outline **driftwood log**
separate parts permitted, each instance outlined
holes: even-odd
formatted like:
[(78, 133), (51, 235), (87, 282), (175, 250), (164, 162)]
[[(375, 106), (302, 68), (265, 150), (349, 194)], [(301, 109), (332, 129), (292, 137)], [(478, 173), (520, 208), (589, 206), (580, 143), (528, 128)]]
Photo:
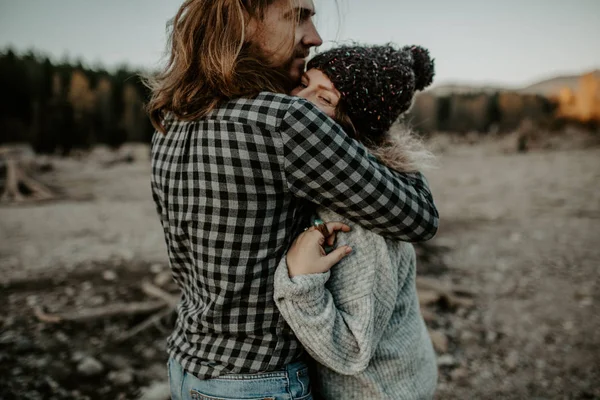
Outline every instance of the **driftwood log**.
[(164, 301), (147, 301), (145, 302), (119, 303), (115, 303), (104, 306), (63, 313), (51, 314), (46, 313), (39, 307), (34, 308), (34, 314), (40, 321), (48, 323), (57, 323), (65, 321), (83, 322), (120, 316), (127, 316), (152, 313), (165, 307)]
[(174, 312), (179, 299), (178, 296), (169, 293), (147, 281), (143, 281), (140, 287), (142, 291), (148, 296), (155, 299), (141, 302), (117, 303), (109, 304), (105, 306), (58, 313), (45, 313), (41, 307), (37, 306), (33, 308), (33, 312), (36, 318), (41, 322), (51, 324), (61, 323), (66, 321), (77, 322), (85, 322), (116, 317), (151, 314), (148, 318), (133, 327), (116, 338), (118, 342), (124, 341), (136, 335), (153, 326), (163, 330), (159, 324), (163, 318), (170, 316)]

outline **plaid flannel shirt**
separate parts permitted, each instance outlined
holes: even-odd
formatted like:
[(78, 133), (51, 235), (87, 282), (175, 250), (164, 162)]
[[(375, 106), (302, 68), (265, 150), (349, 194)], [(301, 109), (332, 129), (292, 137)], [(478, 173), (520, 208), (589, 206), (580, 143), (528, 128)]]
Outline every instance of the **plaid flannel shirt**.
[(173, 277), (182, 291), (175, 330), (168, 339), (168, 351), (188, 372), (202, 379), (233, 373), (251, 373), (278, 369), (302, 355), (303, 349), (277, 310), (273, 297), (274, 271), (292, 241), (309, 223), (316, 204), (329, 208), (382, 235), (405, 241), (420, 241), (430, 239), (437, 231), (438, 215), (426, 181), (420, 173), (403, 174), (388, 169), (369, 157), (366, 149), (343, 132), (341, 128), (312, 104), (300, 98), (264, 92), (252, 99), (238, 99), (227, 102), (200, 120), (185, 122), (174, 119), (167, 121), (167, 134), (155, 133), (152, 140), (152, 193), (163, 227)]

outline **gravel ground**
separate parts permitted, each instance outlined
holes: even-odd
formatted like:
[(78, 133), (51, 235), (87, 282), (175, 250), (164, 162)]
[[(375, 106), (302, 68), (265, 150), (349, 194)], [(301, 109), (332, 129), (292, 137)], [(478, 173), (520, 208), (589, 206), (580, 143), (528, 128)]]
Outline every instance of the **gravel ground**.
[(112, 167), (106, 167), (100, 162), (91, 160), (83, 161), (53, 159), (54, 170), (40, 178), (63, 191), (64, 199), (60, 201), (19, 206), (0, 206), (0, 251), (0, 274), (8, 272), (12, 275), (31, 274), (51, 268), (74, 268), (82, 264), (127, 261), (168, 262), (162, 231), (151, 196), (149, 176), (150, 168), (147, 162), (117, 164)]
[[(429, 325), (449, 342), (440, 352), (440, 399), (600, 399), (600, 302), (598, 270), (600, 263), (600, 148), (539, 151), (523, 154), (505, 154), (500, 145), (486, 143), (474, 145), (450, 145), (440, 157), (441, 168), (427, 173), (442, 218), (439, 234), (429, 245), (444, 250), (439, 262), (445, 265), (436, 271), (436, 279), (474, 291), (475, 307), (449, 311), (437, 308), (438, 316)], [(91, 269), (101, 275), (108, 268), (119, 276), (130, 276), (132, 286), (151, 265), (165, 266), (167, 261), (162, 232), (150, 195), (148, 162), (119, 163), (109, 166), (89, 156), (83, 159), (53, 159), (54, 170), (39, 176), (42, 180), (61, 190), (62, 200), (42, 204), (2, 205), (0, 209), (0, 279), (8, 289), (3, 293), (12, 304), (0, 321), (0, 358), (23, 327), (35, 327), (40, 335), (46, 331), (30, 319), (20, 325), (17, 314), (39, 286), (13, 282), (45, 279), (55, 273)], [(66, 334), (80, 337), (79, 347), (86, 345), (82, 335), (98, 326), (67, 326)], [(19, 368), (25, 353), (9, 354), (7, 369)], [(157, 331), (145, 336), (158, 350), (165, 335)], [(63, 369), (81, 367), (73, 348)], [(133, 385), (146, 386), (144, 371), (133, 374)], [(76, 283), (65, 281), (49, 292), (56, 298), (56, 291)], [(159, 364), (163, 361), (159, 355), (149, 355), (150, 359)], [(433, 270), (422, 260), (422, 274)], [(126, 358), (128, 347), (114, 350)], [(128, 398), (135, 390), (129, 389), (119, 398)], [(46, 398), (86, 398), (78, 392), (74, 396)], [(122, 327), (129, 327), (136, 321), (121, 321)], [(36, 351), (53, 348), (29, 345)], [(106, 396), (116, 393), (105, 387)], [(104, 294), (106, 302), (114, 295)], [(20, 373), (36, 374), (26, 369)]]
[(492, 399), (600, 399), (600, 320), (599, 305), (600, 227), (600, 149), (541, 152), (526, 154), (499, 154), (492, 148), (481, 146), (460, 146), (441, 156), (442, 168), (428, 175), (442, 218), (441, 228), (434, 242), (451, 248), (445, 260), (449, 268), (447, 274), (451, 280), (476, 290), (476, 309), (465, 318), (454, 317), (450, 331), (451, 342), (455, 345), (456, 365), (449, 368), (442, 367), (443, 377), (439, 392), (439, 399), (487, 398)]

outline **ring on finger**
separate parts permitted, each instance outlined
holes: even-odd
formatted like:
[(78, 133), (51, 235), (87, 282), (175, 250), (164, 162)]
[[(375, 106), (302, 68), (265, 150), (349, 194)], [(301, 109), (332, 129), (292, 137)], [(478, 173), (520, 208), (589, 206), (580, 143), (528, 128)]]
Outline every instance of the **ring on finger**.
[(314, 227), (322, 233), (324, 237), (329, 237), (330, 235), (330, 233), (324, 221), (319, 218), (318, 218), (314, 220), (313, 225)]

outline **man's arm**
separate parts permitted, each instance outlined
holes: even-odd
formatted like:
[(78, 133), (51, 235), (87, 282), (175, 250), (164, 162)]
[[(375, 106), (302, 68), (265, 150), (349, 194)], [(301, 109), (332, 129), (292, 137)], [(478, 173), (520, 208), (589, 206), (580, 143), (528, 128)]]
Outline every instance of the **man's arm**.
[(411, 242), (430, 240), (437, 232), (439, 216), (426, 180), (421, 173), (401, 173), (390, 169), (370, 158), (365, 147), (345, 134), (341, 128), (315, 106), (306, 101), (299, 99), (291, 104), (283, 118), (280, 130), (283, 142), (284, 166), (288, 187), (293, 194), (330, 209), (374, 232), (394, 239)]

